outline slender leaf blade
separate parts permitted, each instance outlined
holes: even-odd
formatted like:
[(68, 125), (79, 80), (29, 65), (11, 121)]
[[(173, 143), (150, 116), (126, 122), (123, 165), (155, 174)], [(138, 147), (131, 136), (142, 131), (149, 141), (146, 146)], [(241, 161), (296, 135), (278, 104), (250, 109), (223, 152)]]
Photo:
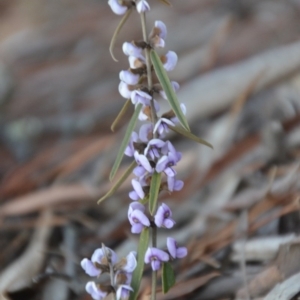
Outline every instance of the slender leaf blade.
[(135, 109), (134, 113), (128, 125), (124, 138), (122, 142), (117, 156), (114, 164), (110, 173), (110, 179), (111, 181), (114, 177), (119, 167), (121, 162), (124, 155), (124, 152), (130, 140), (131, 136), (132, 133), (135, 127), (138, 117), (139, 114), (142, 108), (142, 104), (138, 104)]
[(174, 271), (170, 262), (164, 262), (162, 268), (162, 286), (163, 292), (164, 294), (168, 292), (169, 290), (175, 283), (176, 282), (175, 277)]
[(99, 204), (103, 201), (115, 193), (118, 189), (130, 175), (135, 167), (137, 162), (133, 161), (128, 168), (124, 173), (119, 179), (107, 193), (97, 201), (97, 204)]
[(123, 117), (130, 105), (131, 104), (130, 99), (127, 99), (118, 115), (117, 116), (111, 126), (111, 130), (114, 131), (121, 118)]
[(175, 126), (168, 126), (169, 128), (175, 132), (184, 136), (196, 142), (207, 146), (213, 149), (213, 146), (208, 142), (203, 139), (200, 138), (195, 135), (189, 131), (186, 131), (185, 129), (178, 126), (174, 127)]
[(154, 172), (154, 174), (152, 175), (150, 187), (149, 198), (149, 210), (151, 215), (152, 215), (156, 212), (155, 211), (157, 204), (158, 196), (160, 188), (161, 180), (161, 173)]
[(150, 53), (152, 63), (156, 74), (166, 94), (168, 100), (175, 114), (182, 125), (187, 131), (191, 131), (190, 130), (187, 120), (180, 107), (180, 105), (175, 92), (172, 86), (158, 54), (153, 50), (151, 50)]
[(144, 268), (144, 260), (145, 254), (148, 248), (149, 242), (149, 228), (144, 228), (142, 232), (141, 232), (138, 249), (137, 258), (137, 266), (133, 273), (131, 284), (131, 286), (133, 289), (133, 291), (130, 296), (130, 300), (136, 300), (138, 295), (139, 291), (140, 284)]
[(124, 25), (128, 19), (132, 11), (132, 8), (131, 8), (127, 10), (125, 14), (122, 18), (113, 35), (111, 40), (109, 50), (112, 57), (116, 62), (118, 61), (115, 57), (113, 53), (114, 46), (118, 35)]

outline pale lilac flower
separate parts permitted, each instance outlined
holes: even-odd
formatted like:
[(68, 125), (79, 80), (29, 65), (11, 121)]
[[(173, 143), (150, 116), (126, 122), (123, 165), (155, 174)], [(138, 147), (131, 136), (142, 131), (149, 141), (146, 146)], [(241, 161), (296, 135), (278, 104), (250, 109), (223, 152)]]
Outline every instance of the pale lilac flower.
[(159, 118), (159, 119), (156, 123), (153, 130), (153, 133), (157, 133), (156, 132), (161, 136), (164, 137), (165, 135), (165, 133), (169, 132), (169, 126), (173, 126), (174, 128), (175, 124), (172, 121), (166, 118)]
[[(135, 269), (137, 265), (136, 255), (137, 255), (136, 251), (132, 251), (127, 255), (126, 259), (126, 263), (123, 267), (122, 265), (122, 270), (126, 272), (127, 273), (132, 273)], [(130, 278), (131, 280), (131, 277)]]
[(149, 94), (140, 90), (134, 90), (131, 94), (131, 100), (134, 105), (138, 104), (139, 103), (149, 106), (152, 98)]
[(170, 217), (172, 217), (172, 213), (170, 209), (165, 203), (161, 204), (156, 213), (154, 217), (154, 221), (158, 228), (159, 227), (164, 227), (169, 229), (173, 227), (175, 223), (175, 221)]
[(165, 47), (165, 43), (164, 39), (163, 39), (160, 37), (159, 36), (155, 36), (155, 37), (151, 39), (152, 46), (158, 48), (163, 48)]
[(123, 52), (125, 55), (133, 57), (142, 59), (144, 61), (145, 59), (143, 55), (143, 49), (136, 46), (132, 43), (126, 42), (124, 42), (122, 48)]
[(146, 169), (144, 170), (146, 170), (151, 173), (153, 170), (153, 169), (150, 164), (149, 160), (147, 159), (145, 155), (141, 154), (140, 155), (137, 151), (134, 153), (134, 157), (138, 165), (140, 165)]
[(116, 299), (119, 300), (127, 300), (129, 298), (131, 290), (132, 291), (134, 290), (128, 285), (119, 285), (117, 290), (116, 293)]
[(119, 2), (118, 0), (109, 0), (108, 3), (114, 13), (118, 15), (124, 15), (128, 8), (127, 6), (122, 6)]
[(129, 87), (125, 82), (121, 81), (120, 82), (118, 89), (120, 94), (123, 98), (129, 99), (131, 98), (131, 94), (132, 92), (129, 88)]
[(145, 64), (145, 62), (144, 58), (140, 57), (138, 58), (134, 56), (129, 56), (128, 59), (130, 68), (132, 69), (136, 69), (143, 68)]
[(147, 11), (150, 11), (150, 7), (147, 1), (145, 0), (140, 0), (136, 6), (138, 13), (143, 13)]
[(95, 277), (100, 275), (101, 274), (101, 270), (96, 267), (92, 261), (86, 258), (84, 258), (81, 262), (81, 267), (83, 268), (87, 275), (92, 276), (90, 277)]
[(172, 192), (175, 191), (179, 191), (183, 188), (184, 184), (184, 182), (180, 180), (176, 180), (176, 178), (174, 177), (167, 177), (168, 190)]
[(168, 71), (172, 71), (175, 67), (177, 63), (178, 59), (178, 58), (177, 54), (173, 51), (168, 51), (167, 54), (161, 57), (162, 62), (165, 70)]
[[(172, 86), (174, 91), (176, 92), (180, 89), (180, 85), (176, 82), (175, 81), (171, 81)], [(167, 97), (164, 90), (162, 88), (159, 93), (160, 93), (161, 97), (167, 100)]]
[(134, 202), (130, 203), (128, 211), (128, 219), (129, 217), (135, 209), (136, 210), (141, 210), (139, 211), (144, 212), (145, 210), (145, 206), (138, 202)]
[(141, 199), (144, 199), (145, 195), (145, 193), (141, 184), (137, 179), (132, 179), (132, 181), (131, 182), (134, 189), (134, 191), (131, 191), (129, 194), (129, 196), (132, 200), (137, 201)]
[[(142, 121), (146, 121), (150, 119), (149, 114), (150, 111), (151, 113), (151, 109), (150, 105), (145, 105), (142, 109), (140, 113), (138, 118)], [(155, 99), (153, 99), (155, 111), (158, 112), (160, 109), (160, 107), (158, 103)]]
[(165, 155), (160, 158), (156, 165), (156, 171), (159, 173), (163, 172), (169, 177), (174, 177), (177, 173), (172, 167), (176, 165), (176, 164), (180, 159), (182, 157), (173, 154), (173, 153), (170, 152), (168, 155)]
[(124, 153), (126, 155), (130, 157), (133, 157), (134, 155), (135, 150), (136, 152), (134, 145), (134, 143), (138, 143), (139, 139), (139, 137), (137, 133), (136, 132), (132, 132), (131, 138), (128, 145), (125, 150)]
[(162, 261), (163, 262), (169, 261), (169, 255), (164, 251), (157, 248), (151, 247), (149, 247), (146, 252), (145, 254), (145, 258), (144, 259), (145, 263), (151, 263), (151, 266), (153, 271), (157, 271), (160, 269)]
[(124, 82), (129, 85), (136, 85), (138, 83), (140, 76), (138, 74), (134, 74), (129, 70), (122, 70), (119, 74), (119, 76), (120, 80)]
[(150, 124), (143, 124), (140, 128), (139, 133), (139, 137), (142, 142), (147, 143), (151, 138), (152, 140), (153, 134), (153, 127), (152, 123), (148, 123)]
[(165, 146), (165, 142), (159, 139), (153, 139), (149, 141), (146, 148), (145, 147), (144, 153), (147, 157), (147, 154), (153, 160), (155, 160), (155, 158), (159, 158), (161, 155), (161, 154), (159, 150)]
[(182, 258), (186, 256), (187, 254), (187, 248), (185, 247), (178, 247), (176, 240), (174, 238), (168, 237), (167, 240), (167, 247), (170, 254), (174, 259), (177, 258)]
[(131, 231), (133, 234), (140, 234), (144, 227), (148, 227), (150, 226), (150, 222), (147, 216), (141, 210), (137, 209), (134, 209), (129, 215), (129, 221), (131, 225), (132, 226)]
[(110, 264), (115, 265), (118, 260), (117, 254), (111, 249), (107, 247), (103, 248), (96, 249), (93, 254), (91, 258), (91, 260), (94, 264), (96, 262), (100, 264), (107, 264), (107, 258), (109, 259), (108, 263), (112, 263)]
[(104, 299), (107, 295), (107, 292), (101, 290), (100, 287), (97, 286), (95, 282), (88, 282), (85, 287), (87, 293), (89, 293), (94, 300), (100, 300)]
[(166, 26), (163, 22), (158, 20), (159, 21), (155, 21), (155, 31), (158, 35), (160, 37), (163, 39), (165, 39), (167, 34), (167, 30)]

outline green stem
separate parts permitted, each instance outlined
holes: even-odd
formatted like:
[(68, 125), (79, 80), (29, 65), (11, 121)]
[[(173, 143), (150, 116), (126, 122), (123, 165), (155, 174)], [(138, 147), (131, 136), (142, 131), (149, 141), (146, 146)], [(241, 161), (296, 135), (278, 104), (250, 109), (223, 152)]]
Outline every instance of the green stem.
[[(148, 90), (151, 91), (153, 86), (152, 77), (152, 66), (150, 54), (150, 48), (147, 46), (145, 50), (146, 64), (147, 72)], [(157, 278), (157, 271), (152, 271), (152, 283), (151, 296), (151, 300), (156, 300)], [(149, 44), (146, 27), (146, 17), (145, 13), (141, 13), (141, 21), (143, 37), (144, 41), (148, 44)], [(154, 127), (157, 121), (157, 117), (154, 105), (154, 100), (153, 100), (149, 103), (151, 103), (151, 114), (153, 126)], [(157, 231), (156, 233), (157, 228), (154, 224), (151, 231), (152, 235), (152, 247), (156, 247), (157, 235)], [(155, 133), (154, 138), (156, 138), (156, 134)]]
[[(151, 296), (151, 300), (156, 300), (157, 281), (157, 271), (152, 271), (152, 281)], [(157, 237), (157, 228), (155, 224), (154, 224), (152, 228), (152, 247), (156, 247)]]
[[(146, 61), (147, 74), (148, 86), (149, 91), (151, 90), (153, 86), (152, 77), (152, 67), (150, 55), (150, 51), (149, 47), (146, 47), (145, 51)], [(148, 40), (146, 28), (146, 17), (145, 13), (142, 13), (141, 16), (141, 20), (143, 36), (144, 41), (148, 44), (149, 41)], [(154, 105), (154, 101), (151, 101), (151, 111), (153, 127), (155, 125), (157, 121), (157, 117)]]

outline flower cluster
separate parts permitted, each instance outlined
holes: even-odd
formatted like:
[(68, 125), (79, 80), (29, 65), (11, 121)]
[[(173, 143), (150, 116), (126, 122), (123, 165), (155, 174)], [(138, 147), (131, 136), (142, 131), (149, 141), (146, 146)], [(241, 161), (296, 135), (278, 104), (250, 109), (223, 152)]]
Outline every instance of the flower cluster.
[[(119, 89), (120, 95), (126, 99), (130, 99), (133, 105), (141, 104), (142, 108), (138, 119), (145, 122), (140, 128), (139, 132), (133, 132), (129, 143), (125, 151), (125, 155), (134, 158), (137, 165), (133, 171), (136, 178), (132, 179), (132, 185), (133, 189), (129, 194), (130, 199), (134, 201), (129, 205), (128, 218), (131, 225), (131, 232), (134, 234), (140, 234), (145, 227), (155, 226), (169, 229), (173, 227), (175, 222), (172, 218), (172, 213), (169, 207), (163, 203), (158, 207), (154, 216), (147, 216), (145, 204), (149, 193), (152, 177), (154, 173), (163, 173), (162, 177), (161, 190), (166, 190), (170, 192), (182, 190), (183, 185), (183, 181), (176, 179), (177, 172), (174, 168), (181, 158), (181, 153), (177, 151), (171, 142), (165, 138), (170, 126), (175, 126), (178, 120), (173, 111), (168, 112), (157, 118), (160, 108), (158, 102), (153, 96), (160, 96), (165, 99), (167, 99), (166, 95), (160, 84), (155, 82), (150, 89), (148, 83), (147, 62), (144, 53), (147, 49), (164, 48), (167, 34), (167, 29), (165, 25), (162, 21), (156, 21), (147, 41), (139, 41), (125, 42), (122, 48), (125, 55), (128, 56), (129, 65), (129, 69), (121, 71), (119, 76), (120, 80)], [(169, 260), (169, 254), (162, 250), (152, 247), (147, 250), (145, 257), (145, 262), (152, 264), (152, 269), (156, 271), (160, 268), (162, 262)], [(178, 248), (175, 240), (168, 237), (167, 244), (168, 250), (172, 259), (184, 257), (187, 252), (186, 247)], [(176, 53), (169, 50), (166, 54), (160, 57), (163, 66), (166, 71), (171, 71), (175, 68), (177, 61), (177, 57)], [(143, 5), (149, 10), (149, 6), (146, 1), (139, 1), (137, 4), (137, 9)], [(175, 92), (179, 89), (179, 85), (176, 81), (171, 83)], [(185, 115), (186, 109), (184, 104), (181, 104), (181, 110)], [(155, 75), (151, 80), (155, 80)]]
[[(159, 97), (168, 100), (167, 96), (155, 73), (150, 57), (150, 52), (156, 51), (157, 48), (164, 48), (167, 35), (166, 25), (161, 21), (156, 21), (149, 35), (146, 34), (145, 13), (151, 9), (147, 0), (109, 0), (108, 3), (114, 13), (124, 16), (123, 21), (128, 17), (128, 12), (134, 9), (141, 15), (141, 19), (143, 31), (143, 40), (125, 42), (122, 47), (123, 52), (128, 58), (129, 68), (119, 73), (120, 82), (118, 88), (120, 95), (132, 103), (137, 110), (138, 117), (143, 123), (138, 132), (133, 131), (128, 145), (125, 150), (124, 154), (134, 159), (136, 166), (133, 171), (134, 177), (131, 182), (133, 190), (129, 192), (129, 197), (132, 201), (129, 206), (128, 215), (132, 234), (140, 234), (146, 227), (171, 229), (175, 224), (170, 207), (164, 203), (157, 205), (157, 200), (149, 211), (145, 208), (148, 201), (153, 178), (158, 178), (160, 183), (156, 185), (157, 192), (166, 191), (170, 193), (181, 190), (184, 186), (183, 181), (177, 179), (176, 165), (181, 159), (181, 155), (170, 141), (166, 139), (168, 131), (179, 122), (173, 110), (165, 113), (160, 113)], [(110, 273), (111, 282), (109, 286), (103, 286), (91, 281), (86, 284), (86, 291), (96, 300), (102, 299), (112, 292), (117, 300), (127, 300), (132, 289), (131, 284), (132, 273), (137, 265), (136, 252), (130, 252), (128, 256), (119, 261), (115, 252), (104, 246), (96, 250), (90, 259), (82, 259), (81, 266), (90, 277), (98, 277), (103, 273)], [(153, 246), (148, 248), (143, 258), (145, 263), (150, 264), (153, 271), (159, 270), (164, 262), (187, 256), (187, 247), (179, 247), (174, 238), (168, 236), (166, 244), (167, 251), (155, 247), (156, 242), (153, 242)], [(159, 57), (155, 52), (156, 61), (160, 59), (159, 66), (167, 72), (172, 71), (177, 63), (177, 54), (171, 50)], [(175, 92), (179, 90), (179, 83), (172, 81), (171, 86)], [(184, 116), (186, 110), (184, 104), (179, 104)]]
[(113, 279), (110, 286), (97, 285), (94, 281), (89, 281), (86, 285), (86, 291), (91, 295), (93, 299), (98, 300), (104, 299), (110, 292), (115, 292), (117, 300), (122, 300), (128, 299), (130, 291), (133, 289), (130, 286), (132, 275), (132, 273), (136, 267), (137, 263), (136, 258), (136, 252), (131, 252), (124, 258), (119, 261), (117, 256), (115, 252), (111, 249), (107, 247), (103, 246), (103, 247), (95, 250), (91, 258), (91, 259), (84, 258), (81, 262), (81, 266), (90, 277), (99, 277), (103, 273), (110, 273)]

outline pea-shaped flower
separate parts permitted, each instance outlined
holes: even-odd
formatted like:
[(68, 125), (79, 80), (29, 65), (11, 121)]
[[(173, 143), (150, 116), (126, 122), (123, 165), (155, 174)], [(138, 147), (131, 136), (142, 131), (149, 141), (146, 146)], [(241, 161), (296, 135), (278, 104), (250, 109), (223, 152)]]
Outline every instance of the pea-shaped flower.
[(172, 218), (172, 213), (170, 209), (167, 205), (163, 203), (158, 209), (154, 217), (154, 221), (157, 227), (164, 227), (169, 229), (173, 227), (175, 223), (175, 222)]
[(136, 6), (137, 10), (139, 13), (143, 13), (147, 11), (150, 11), (150, 7), (147, 1), (145, 0), (140, 0), (137, 4)]
[(107, 295), (107, 292), (102, 290), (101, 287), (94, 282), (88, 282), (85, 288), (87, 293), (89, 293), (94, 300), (100, 300), (104, 299)]
[(140, 208), (136, 207), (135, 206), (135, 210), (132, 206), (130, 206), (128, 214), (129, 221), (132, 227), (131, 230), (132, 233), (137, 234), (141, 233), (144, 227), (148, 227), (150, 226), (150, 222), (148, 218)]
[(162, 262), (166, 262), (169, 261), (169, 255), (164, 251), (154, 247), (149, 247), (145, 254), (145, 260), (144, 258), (145, 263), (151, 263), (152, 270), (155, 271), (159, 270)]
[(187, 248), (185, 247), (178, 247), (176, 240), (174, 238), (168, 237), (167, 240), (167, 247), (169, 252), (173, 259), (178, 258), (182, 258), (186, 256), (187, 254)]

